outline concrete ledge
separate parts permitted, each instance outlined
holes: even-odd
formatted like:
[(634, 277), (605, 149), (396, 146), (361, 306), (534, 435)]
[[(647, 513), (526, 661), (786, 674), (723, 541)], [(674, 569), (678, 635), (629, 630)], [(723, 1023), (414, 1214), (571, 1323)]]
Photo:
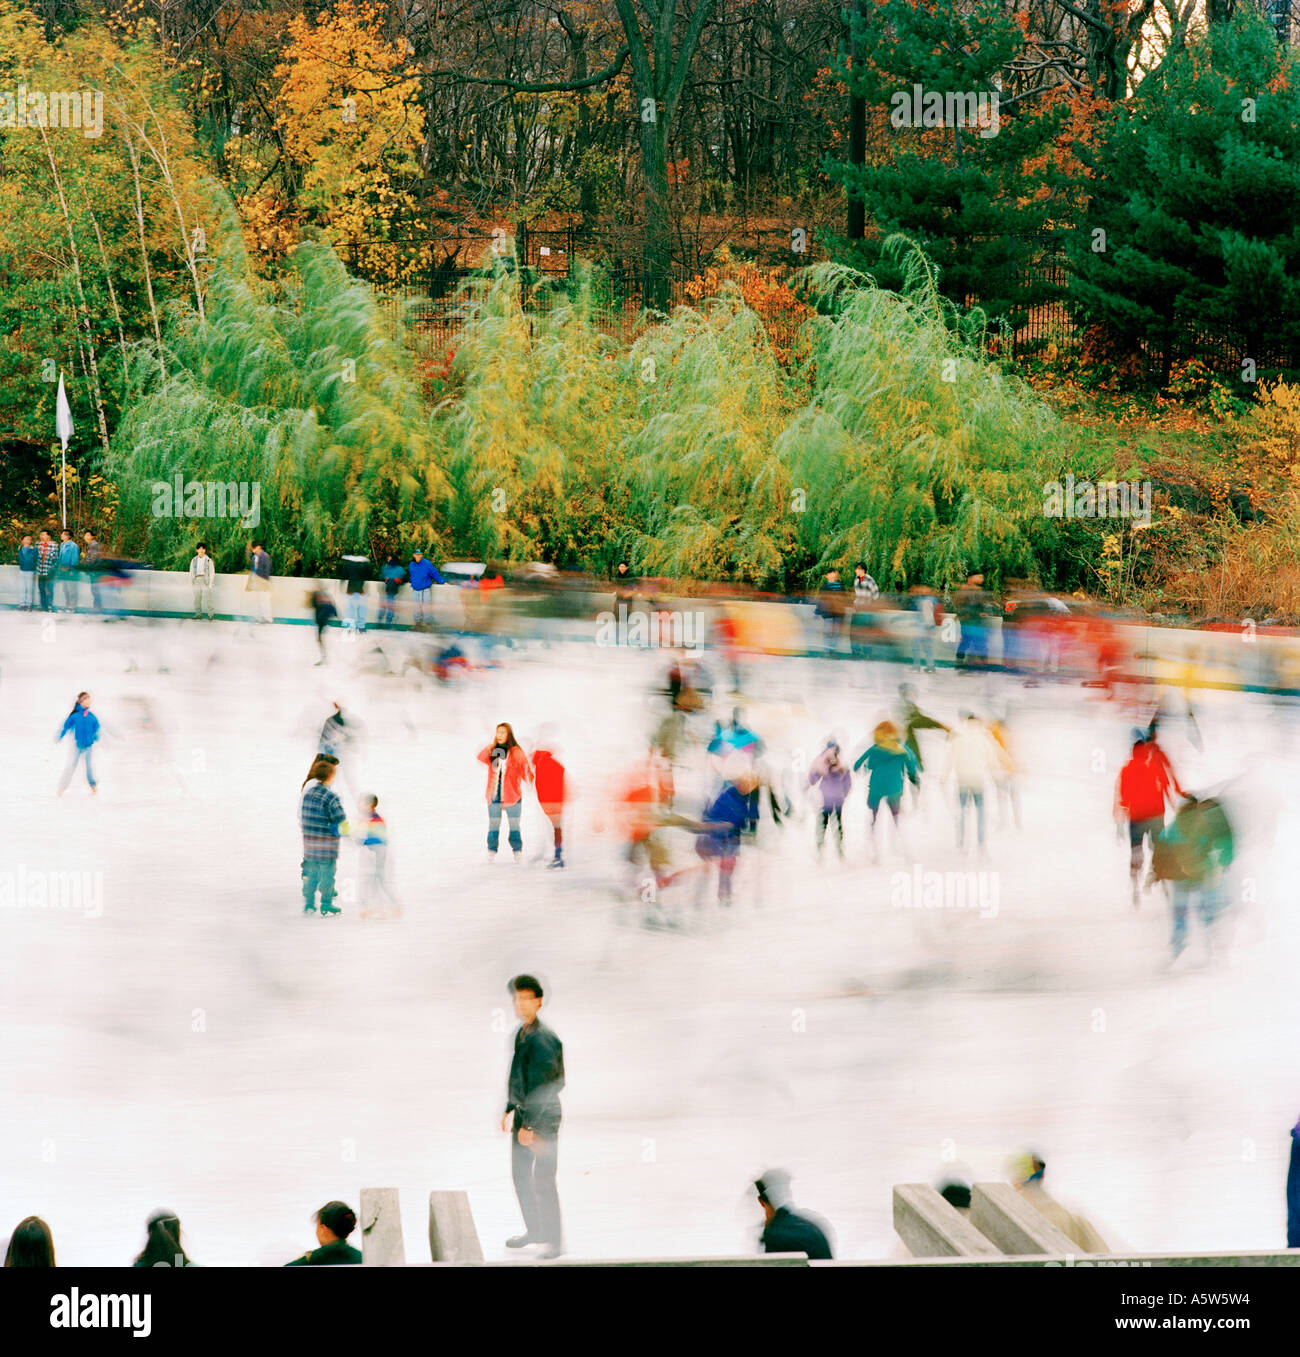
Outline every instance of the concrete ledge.
[(895, 1232), (915, 1257), (928, 1258), (957, 1256), (997, 1256), (1000, 1250), (932, 1187), (925, 1184), (895, 1185), (893, 1192), (893, 1216)]
[(434, 1263), (480, 1263), (484, 1260), (466, 1191), (432, 1191), (429, 1200), (429, 1236), (431, 1257)]
[(404, 1265), (405, 1257), (401, 1226), (398, 1189), (392, 1188), (362, 1188), (360, 1196), (360, 1209), (358, 1222), (361, 1229), (363, 1264), (374, 1266)]
[(988, 1239), (1005, 1255), (1023, 1255), (1042, 1254), (1060, 1258), (1069, 1255), (1082, 1256), (1073, 1241), (1043, 1216), (1010, 1183), (977, 1183), (972, 1187), (971, 1204), (971, 1223), (977, 1231)]

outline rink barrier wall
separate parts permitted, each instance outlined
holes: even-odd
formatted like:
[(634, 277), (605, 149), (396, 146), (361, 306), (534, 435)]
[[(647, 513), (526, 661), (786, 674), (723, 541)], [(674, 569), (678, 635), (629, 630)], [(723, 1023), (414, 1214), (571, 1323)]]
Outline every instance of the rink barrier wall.
[(361, 1232), (362, 1265), (381, 1266), (401, 1265), (405, 1263), (405, 1253), (402, 1233), (398, 1190), (394, 1188), (362, 1188), (360, 1195), (359, 1225)]
[[(1178, 664), (1193, 659), (1199, 671), (1195, 686), (1300, 694), (1300, 639), (1246, 629), (1209, 631), (1178, 627), (1128, 627), (1127, 638), (1137, 661), (1132, 677), (1179, 683)], [(473, 609), (489, 631), (498, 637), (593, 643), (597, 633), (596, 613), (617, 607), (614, 594), (595, 591), (566, 596), (566, 603), (578, 613), (567, 617), (530, 616), (525, 601), (543, 597), (525, 584), (474, 597)], [(189, 619), (193, 612), (193, 592), (187, 572), (140, 570), (126, 591), (101, 585), (103, 599), (126, 616)], [(825, 650), (822, 625), (812, 604), (726, 601), (729, 612), (741, 618), (777, 609), (796, 617), (786, 655), (848, 660), (855, 657), (844, 637), (838, 650)], [(315, 578), (272, 576), (270, 583), (271, 616), (277, 622), (313, 626), (306, 598)], [(245, 590), (245, 574), (218, 574), (213, 590), (214, 612), (219, 620), (243, 620), (254, 614), (254, 595)], [(431, 592), (432, 621), (440, 631), (475, 633), (465, 614), (466, 593), (457, 585), (433, 585)], [(881, 629), (894, 635), (893, 645), (868, 647), (863, 656), (904, 661), (910, 660), (909, 629), (916, 615), (908, 611), (883, 609), (874, 615)], [(0, 565), (0, 600), (14, 608), (20, 600), (18, 566)], [(714, 611), (719, 603), (706, 597), (659, 600), (662, 611)], [(935, 631), (934, 663), (949, 668), (955, 663), (957, 639), (945, 640)], [(374, 627), (383, 595), (381, 582), (369, 581), (366, 587), (368, 625)], [(1002, 661), (1001, 618), (992, 618), (988, 664), (997, 669)], [(346, 598), (340, 581), (325, 578), (319, 581), (337, 602), (339, 627), (346, 618)], [(409, 628), (414, 602), (408, 591), (398, 598), (396, 631)], [(81, 576), (76, 588), (80, 612), (90, 612), (91, 596), (88, 582)], [(55, 603), (62, 603), (62, 583), (55, 582)]]

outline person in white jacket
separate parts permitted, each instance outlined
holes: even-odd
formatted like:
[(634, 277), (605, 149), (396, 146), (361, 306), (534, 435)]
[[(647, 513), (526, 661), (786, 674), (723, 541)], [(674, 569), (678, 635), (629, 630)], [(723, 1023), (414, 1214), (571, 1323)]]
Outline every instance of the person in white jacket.
[(985, 793), (988, 781), (1004, 769), (1001, 751), (991, 733), (973, 713), (963, 712), (948, 738), (945, 777), (952, 776), (956, 778), (958, 801), (957, 847), (964, 850), (967, 806), (974, 808), (978, 846), (982, 854), (985, 844)]
[(196, 548), (196, 553), (190, 562), (189, 571), (194, 597), (194, 619), (199, 619), (201, 612), (205, 612), (208, 620), (213, 620), (213, 589), (215, 578), (215, 570), (214, 563), (207, 553), (206, 543), (199, 543)]

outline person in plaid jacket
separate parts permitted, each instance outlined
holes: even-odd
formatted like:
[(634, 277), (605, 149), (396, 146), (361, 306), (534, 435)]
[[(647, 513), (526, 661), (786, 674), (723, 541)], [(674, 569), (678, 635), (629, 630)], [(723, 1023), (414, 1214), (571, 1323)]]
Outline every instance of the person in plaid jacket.
[(42, 529), (38, 538), (36, 572), (41, 611), (53, 611), (53, 587), (56, 574), (58, 549), (49, 532)]
[(341, 801), (330, 785), (336, 776), (338, 766), (318, 759), (313, 765), (301, 798), (299, 816), (303, 839), (302, 879), (305, 915), (316, 913), (316, 897), (319, 892), (321, 917), (340, 914), (341, 910), (334, 905), (336, 872), (340, 838), (350, 833)]

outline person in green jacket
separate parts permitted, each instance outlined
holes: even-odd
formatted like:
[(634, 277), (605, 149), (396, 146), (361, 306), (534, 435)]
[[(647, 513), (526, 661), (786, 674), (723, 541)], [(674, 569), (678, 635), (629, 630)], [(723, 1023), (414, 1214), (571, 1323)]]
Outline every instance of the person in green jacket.
[(316, 1213), (316, 1234), (320, 1246), (291, 1261), (285, 1266), (318, 1265), (360, 1265), (363, 1260), (361, 1252), (347, 1243), (347, 1237), (356, 1227), (356, 1214), (341, 1201), (330, 1201)]
[(921, 711), (916, 701), (916, 687), (910, 683), (901, 683), (899, 687), (899, 701), (897, 709), (897, 721), (903, 731), (903, 744), (912, 754), (916, 761), (918, 776), (913, 779), (914, 805), (919, 802), (920, 788), (919, 773), (925, 769), (917, 732), (926, 729), (940, 730), (947, 733), (951, 730), (946, 724)]
[(899, 730), (892, 721), (878, 723), (873, 732), (873, 743), (854, 764), (854, 772), (860, 771), (865, 765), (869, 774), (867, 798), (871, 821), (870, 833), (873, 860), (879, 861), (875, 837), (875, 828), (881, 803), (887, 804), (893, 819), (897, 836), (903, 788), (905, 777), (916, 785), (919, 773), (918, 758), (901, 742)]
[(1211, 947), (1211, 930), (1224, 906), (1223, 875), (1234, 858), (1234, 835), (1222, 805), (1212, 797), (1200, 798), (1185, 793), (1183, 803), (1171, 824), (1164, 829), (1153, 847), (1152, 872), (1156, 878), (1170, 881), (1172, 914), (1171, 959), (1176, 961), (1186, 946), (1188, 908), (1194, 907), (1206, 932), (1207, 948)]

